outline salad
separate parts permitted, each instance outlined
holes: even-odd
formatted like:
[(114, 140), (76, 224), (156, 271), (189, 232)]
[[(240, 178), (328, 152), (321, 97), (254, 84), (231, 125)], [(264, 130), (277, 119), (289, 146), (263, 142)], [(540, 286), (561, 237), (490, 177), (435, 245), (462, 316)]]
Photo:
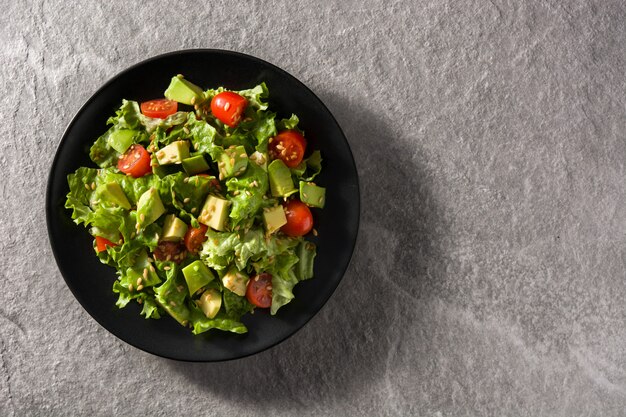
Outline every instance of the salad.
[(121, 309), (133, 300), (142, 306), (141, 315), (155, 320), (167, 314), (197, 334), (213, 328), (238, 333), (248, 332), (241, 317), (258, 309), (268, 309), (272, 315), (294, 298), (293, 289), (298, 282), (312, 278), (316, 246), (303, 237), (310, 234), (317, 235), (311, 211), (325, 207), (325, 189), (312, 182), (322, 169), (320, 151), (308, 149), (304, 133), (298, 127), (298, 116), (280, 120), (268, 107), (268, 89), (264, 83), (247, 90), (229, 91), (222, 87), (204, 90), (178, 75), (173, 77), (162, 98), (140, 103), (126, 99), (107, 122), (109, 129), (92, 144), (89, 155), (98, 168), (81, 167), (68, 176), (69, 191), (65, 205), (75, 223), (85, 225), (94, 239), (94, 250), (101, 262), (115, 268), (118, 275), (111, 290), (119, 296), (116, 305)]

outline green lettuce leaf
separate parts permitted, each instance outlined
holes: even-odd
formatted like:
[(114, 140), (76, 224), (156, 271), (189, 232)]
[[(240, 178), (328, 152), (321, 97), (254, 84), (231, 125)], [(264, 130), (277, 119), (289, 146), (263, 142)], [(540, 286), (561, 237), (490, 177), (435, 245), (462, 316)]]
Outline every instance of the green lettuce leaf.
[(238, 320), (230, 317), (221, 310), (220, 311), (215, 318), (211, 319), (207, 318), (198, 306), (194, 303), (190, 303), (191, 319), (190, 321), (193, 328), (193, 333), (197, 335), (212, 329), (218, 329), (224, 331), (228, 331), (239, 334), (245, 333), (248, 331), (245, 325)]

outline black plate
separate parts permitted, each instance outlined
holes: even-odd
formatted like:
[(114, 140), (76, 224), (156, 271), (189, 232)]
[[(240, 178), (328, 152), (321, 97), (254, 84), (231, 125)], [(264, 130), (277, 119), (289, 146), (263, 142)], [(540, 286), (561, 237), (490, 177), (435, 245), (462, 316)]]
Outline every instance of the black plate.
[[(60, 270), (69, 288), (86, 311), (101, 325), (120, 339), (146, 352), (173, 359), (191, 361), (218, 361), (239, 358), (256, 353), (275, 345), (295, 333), (315, 315), (330, 297), (339, 283), (349, 263), (357, 236), (359, 220), (359, 191), (356, 167), (347, 141), (334, 117), (314, 93), (294, 77), (274, 65), (244, 54), (218, 50), (189, 50), (165, 54), (144, 61), (124, 71), (108, 82), (89, 99), (70, 123), (60, 143), (52, 165), (48, 183), (46, 202), (47, 223), (51, 246)], [(319, 237), (312, 239), (318, 244), (318, 254), (315, 263), (315, 278), (298, 284), (294, 291), (296, 298), (272, 317), (268, 312), (259, 310), (243, 319), (249, 330), (244, 336), (214, 330), (197, 336), (168, 317), (157, 320), (146, 320), (139, 314), (140, 308), (134, 301), (121, 311), (115, 307), (116, 298), (111, 289), (115, 276), (115, 270), (100, 263), (92, 251), (92, 239), (85, 228), (72, 223), (69, 210), (64, 209), (65, 197), (68, 191), (67, 176), (81, 166), (95, 166), (88, 158), (88, 148), (106, 129), (106, 120), (119, 106), (123, 98), (141, 101), (161, 96), (171, 77), (179, 73), (204, 88), (222, 86), (235, 90), (249, 88), (263, 81), (267, 84), (270, 94), (270, 109), (277, 112), (279, 117), (288, 117), (293, 113), (298, 115), (310, 146), (321, 150), (324, 161), (322, 174), (316, 182), (327, 187), (327, 202), (324, 210), (313, 210)]]

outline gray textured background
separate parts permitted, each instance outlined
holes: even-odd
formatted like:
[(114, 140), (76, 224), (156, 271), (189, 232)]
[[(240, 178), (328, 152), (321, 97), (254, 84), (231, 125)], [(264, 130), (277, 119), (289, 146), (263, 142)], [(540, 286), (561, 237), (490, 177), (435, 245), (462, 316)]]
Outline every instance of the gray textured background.
[[(78, 6), (44, 0), (36, 2), (3, 1), (0, 30), (2, 150), (0, 282), (0, 415), (233, 415), (237, 416), (484, 415), (626, 415), (625, 136), (626, 4), (622, 1), (370, 1), (342, 1), (340, 5), (321, 7), (314, 1), (152, 3), (141, 7), (130, 1), (85, 2)], [(64, 128), (84, 101), (105, 81), (133, 63), (162, 52), (191, 47), (216, 47), (250, 53), (285, 68), (312, 88), (335, 114), (350, 141), (359, 169), (363, 199), (361, 232), (351, 267), (329, 304), (295, 337), (269, 351), (240, 361), (203, 365), (179, 363), (157, 358), (125, 345), (96, 324), (72, 297), (57, 269), (48, 244), (44, 216), (44, 196), (48, 169)]]

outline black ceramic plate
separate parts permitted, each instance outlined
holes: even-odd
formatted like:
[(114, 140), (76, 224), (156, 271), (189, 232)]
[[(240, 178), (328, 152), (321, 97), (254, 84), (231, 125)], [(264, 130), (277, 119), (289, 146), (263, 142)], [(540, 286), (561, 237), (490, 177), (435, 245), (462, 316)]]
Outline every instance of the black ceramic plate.
[[(275, 345), (293, 334), (315, 315), (330, 297), (339, 283), (349, 263), (355, 243), (359, 224), (359, 193), (356, 167), (347, 141), (335, 119), (313, 92), (291, 75), (277, 67), (259, 59), (243, 54), (217, 50), (188, 50), (161, 55), (142, 62), (117, 75), (96, 92), (79, 111), (68, 127), (60, 143), (50, 171), (46, 202), (47, 223), (51, 246), (60, 270), (74, 296), (91, 316), (106, 329), (122, 340), (142, 350), (168, 358), (190, 361), (217, 361), (239, 358), (256, 353)], [(310, 146), (321, 150), (324, 161), (322, 175), (315, 181), (327, 187), (327, 207), (314, 213), (318, 237), (313, 239), (319, 248), (315, 263), (315, 278), (298, 284), (294, 290), (295, 299), (273, 316), (261, 309), (243, 319), (249, 330), (244, 336), (213, 330), (196, 336), (169, 317), (148, 321), (139, 314), (140, 308), (134, 301), (121, 311), (115, 306), (116, 296), (110, 291), (115, 278), (115, 270), (100, 263), (92, 251), (92, 239), (85, 228), (72, 223), (69, 210), (64, 209), (65, 197), (68, 191), (67, 176), (81, 166), (95, 166), (88, 158), (88, 150), (94, 140), (106, 130), (106, 120), (119, 106), (123, 98), (141, 101), (161, 97), (172, 76), (179, 73), (204, 88), (222, 86), (235, 90), (249, 88), (264, 81), (270, 92), (270, 109), (277, 112), (279, 117), (288, 117), (293, 113), (298, 115)]]

